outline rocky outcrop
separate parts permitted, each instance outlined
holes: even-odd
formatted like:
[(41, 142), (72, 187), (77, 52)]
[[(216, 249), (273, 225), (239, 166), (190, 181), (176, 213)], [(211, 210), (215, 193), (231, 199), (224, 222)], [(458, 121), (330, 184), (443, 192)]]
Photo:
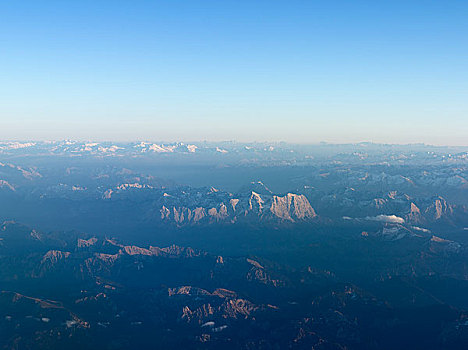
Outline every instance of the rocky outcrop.
[(15, 187), (11, 185), (8, 181), (4, 180), (1, 180), (0, 178), (0, 188), (5, 188), (11, 191), (16, 191)]
[(41, 264), (49, 263), (50, 264), (54, 264), (63, 259), (65, 259), (69, 257), (71, 253), (69, 252), (65, 252), (57, 250), (49, 250), (44, 256), (41, 262)]
[(77, 246), (78, 248), (82, 248), (89, 247), (93, 245), (97, 242), (97, 238), (95, 237), (93, 237), (87, 240), (83, 239), (78, 239)]
[[(288, 193), (284, 196), (266, 194), (262, 194), (252, 191), (247, 195), (242, 195), (235, 197), (231, 194), (218, 191), (216, 197), (207, 199), (199, 196), (189, 196), (176, 201), (177, 205), (168, 206), (164, 203), (159, 211), (161, 220), (166, 221), (171, 221), (179, 225), (200, 223), (203, 222), (221, 222), (232, 223), (241, 220), (254, 220), (261, 221), (270, 220), (293, 222), (314, 219), (317, 215), (307, 199), (304, 195)], [(170, 201), (174, 203), (175, 199), (171, 195)]]
[(285, 197), (273, 196), (272, 204), (271, 205), (270, 210), (273, 214), (275, 216), (282, 219), (291, 221), (309, 219), (313, 218), (317, 216), (314, 210), (307, 199), (304, 195), (300, 195), (289, 193)]
[(429, 218), (433, 220), (439, 220), (445, 218), (450, 218), (453, 214), (453, 207), (447, 203), (447, 202), (444, 198), (439, 196), (434, 201), (430, 206), (426, 208), (425, 213), (428, 217)]
[(410, 210), (408, 214), (406, 216), (406, 221), (417, 224), (418, 222), (419, 224), (422, 220), (422, 216), (420, 210), (417, 205), (412, 202), (411, 202), (410, 206)]

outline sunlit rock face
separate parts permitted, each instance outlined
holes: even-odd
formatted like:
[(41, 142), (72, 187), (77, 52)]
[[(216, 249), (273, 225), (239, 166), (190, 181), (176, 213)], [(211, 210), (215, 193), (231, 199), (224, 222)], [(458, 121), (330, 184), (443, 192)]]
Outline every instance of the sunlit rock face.
[[(307, 199), (304, 195), (289, 193), (283, 196), (268, 194), (262, 194), (252, 191), (247, 194), (242, 194), (235, 196), (229, 193), (222, 193), (218, 191), (216, 198), (207, 198), (196, 196), (181, 199), (177, 204), (170, 207), (163, 204), (159, 212), (161, 220), (174, 222), (179, 225), (200, 223), (203, 222), (236, 222), (240, 220), (267, 221), (283, 221), (292, 222), (308, 220), (315, 218), (317, 214)], [(171, 198), (171, 202), (174, 202), (174, 198)]]
[(274, 215), (280, 218), (291, 221), (298, 220), (313, 218), (317, 215), (307, 199), (304, 195), (300, 195), (289, 193), (285, 197), (273, 196), (272, 202), (270, 210)]
[(445, 215), (445, 217), (449, 216), (453, 214), (453, 210), (452, 206), (448, 204), (446, 200), (442, 197), (439, 196), (439, 197), (435, 199), (433, 203), (425, 210), (426, 215), (430, 218), (434, 220), (439, 220), (443, 218)]

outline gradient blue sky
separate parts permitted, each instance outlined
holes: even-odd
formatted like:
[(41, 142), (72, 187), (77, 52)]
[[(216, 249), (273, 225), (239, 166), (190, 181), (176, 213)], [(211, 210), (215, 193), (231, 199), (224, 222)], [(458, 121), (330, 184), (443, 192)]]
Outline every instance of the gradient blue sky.
[(397, 143), (424, 142), (434, 144), (468, 145), (468, 1), (241, 1), (15, 1), (0, 1), (0, 139), (14, 139), (179, 140), (214, 140), (314, 142), (344, 142), (367, 141)]

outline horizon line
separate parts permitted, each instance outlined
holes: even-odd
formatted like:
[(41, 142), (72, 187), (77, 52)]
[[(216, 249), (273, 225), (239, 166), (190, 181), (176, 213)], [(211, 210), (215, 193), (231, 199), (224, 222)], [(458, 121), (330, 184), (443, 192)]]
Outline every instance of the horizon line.
[(468, 145), (452, 145), (444, 144), (438, 145), (421, 142), (401, 143), (376, 142), (372, 141), (342, 142), (319, 141), (315, 142), (292, 142), (280, 140), (278, 141), (260, 141), (256, 140), (250, 141), (226, 140), (175, 140), (177, 141), (141, 139), (123, 140), (111, 139), (104, 140), (77, 138), (78, 139), (66, 138), (64, 139), (0, 139), (0, 143), (46, 143), (69, 142), (81, 143), (85, 142), (92, 143), (115, 143), (126, 144), (146, 142), (147, 143), (172, 144), (177, 143), (181, 144), (196, 143), (210, 143), (214, 144), (219, 143), (256, 144), (281, 144), (303, 146), (318, 146), (322, 145), (339, 146), (362, 145), (369, 144), (369, 145), (392, 146), (417, 146), (441, 148), (468, 148)]

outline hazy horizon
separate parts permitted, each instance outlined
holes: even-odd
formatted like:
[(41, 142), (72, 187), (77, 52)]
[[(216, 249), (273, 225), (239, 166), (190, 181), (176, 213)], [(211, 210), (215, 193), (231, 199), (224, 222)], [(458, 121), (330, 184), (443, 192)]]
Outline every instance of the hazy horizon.
[(391, 146), (416, 146), (456, 148), (464, 148), (468, 147), (468, 144), (453, 145), (449, 144), (434, 144), (421, 142), (401, 143), (373, 142), (365, 140), (353, 142), (335, 142), (321, 141), (299, 142), (295, 142), (280, 140), (246, 140), (244, 141), (232, 139), (207, 140), (183, 139), (157, 139), (153, 138), (141, 139), (91, 139), (81, 138), (33, 139), (12, 139), (0, 138), (0, 143), (25, 143), (29, 142), (33, 143), (62, 142), (68, 141), (82, 143), (88, 142), (89, 143), (115, 143), (119, 144), (144, 142), (147, 143), (166, 144), (179, 143), (187, 144), (194, 143), (203, 143), (220, 144), (227, 143), (250, 144), (280, 144), (304, 146), (332, 145), (341, 146), (367, 144)]

